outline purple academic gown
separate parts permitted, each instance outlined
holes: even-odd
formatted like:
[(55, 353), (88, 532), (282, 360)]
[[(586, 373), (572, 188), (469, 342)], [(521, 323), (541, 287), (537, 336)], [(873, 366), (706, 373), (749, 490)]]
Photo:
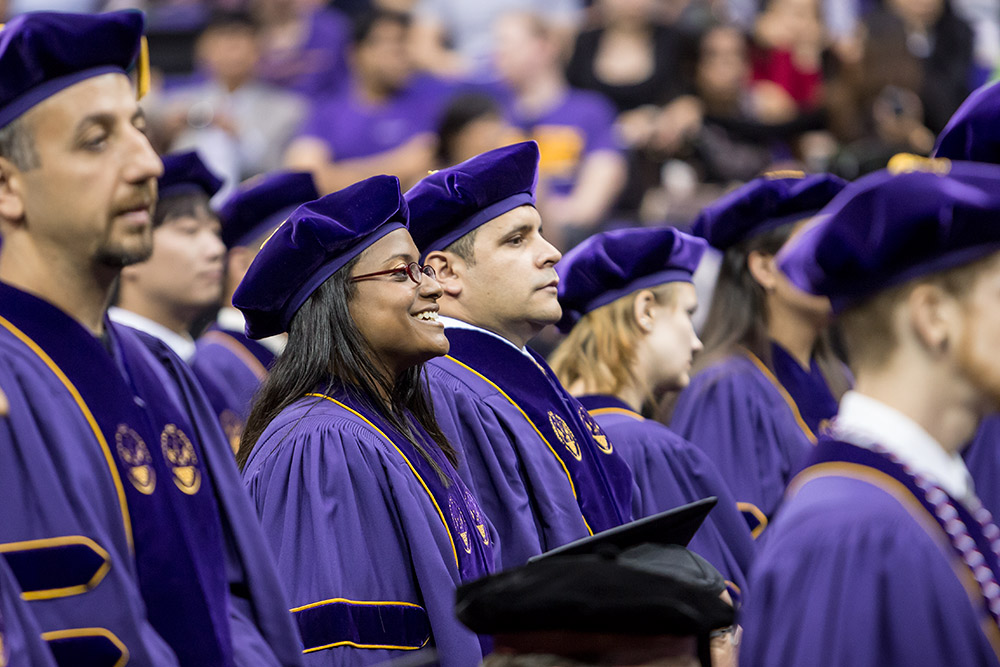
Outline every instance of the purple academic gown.
[(416, 425), (414, 431), (447, 479), (447, 486), (410, 443), (373, 410), (340, 388), (327, 394), (312, 394), (297, 401), (280, 413), (264, 431), (244, 469), (244, 483), (254, 501), (293, 606), (292, 610), (302, 635), (307, 665), (345, 665), (378, 664), (431, 643), (444, 667), (467, 667), (480, 663), (486, 643), (458, 622), (453, 611), (456, 586), (493, 572), (493, 547), (496, 536), (474, 498), (435, 443)]
[(995, 415), (989, 417), (982, 422), (974, 438), (962, 453), (963, 458), (972, 477), (976, 493), (986, 508), (996, 517), (1000, 517), (1000, 416)]
[(755, 548), (754, 540), (730, 490), (718, 470), (703, 452), (658, 422), (644, 418), (619, 399), (605, 395), (580, 396), (580, 401), (604, 431), (633, 471), (639, 490), (634, 506), (637, 518), (653, 515), (710, 496), (715, 496), (720, 500), (688, 546), (715, 566), (740, 594), (744, 590)]
[(428, 378), (436, 417), (448, 440), (461, 448), (459, 472), (481, 502), (500, 536), (500, 560), (504, 569), (523, 564), (530, 557), (588, 535), (629, 522), (634, 483), (630, 469), (586, 410), (565, 391), (543, 359), (534, 353), (530, 359), (512, 345), (487, 333), (449, 327), (450, 354), (427, 363)]
[(823, 437), (810, 458), (810, 466), (795, 478), (772, 526), (766, 532), (750, 575), (750, 593), (741, 618), (745, 631), (739, 659), (742, 666), (807, 665), (874, 667), (897, 665), (967, 667), (999, 664), (1000, 629), (983, 592), (998, 575), (997, 556), (988, 540), (1000, 537), (1000, 530), (992, 523), (984, 524), (937, 486), (914, 477), (887, 455)]
[(196, 350), (189, 363), (194, 373), (207, 395), (233, 451), (237, 451), (242, 433), (251, 405), (254, 394), (267, 375), (276, 355), (257, 341), (250, 339), (242, 332), (228, 330), (212, 325), (197, 341)]
[(837, 413), (839, 404), (830, 389), (815, 359), (811, 360), (810, 368), (807, 372), (782, 346), (772, 342), (772, 361), (775, 376), (794, 401), (804, 422), (814, 434), (819, 434)]
[(116, 665), (128, 652), (130, 665), (300, 665), (298, 643), (269, 554), (242, 489), (232, 455), (199, 386), (184, 363), (157, 339), (105, 320), (107, 347), (70, 317), (47, 302), (0, 283), (0, 383), (10, 402), (10, 415), (0, 422), (0, 506), (7, 509), (0, 524), (0, 547), (42, 629), (60, 665)]
[(756, 536), (763, 530), (778, 504), (788, 481), (812, 448), (815, 436), (802, 419), (795, 403), (762, 362), (748, 353), (729, 356), (698, 372), (679, 396), (669, 425), (674, 432), (703, 450), (722, 473)]
[(56, 663), (46, 642), (42, 638), (36, 622), (27, 609), (27, 605), (20, 599), (20, 589), (6, 565), (4, 559), (0, 557), (0, 665), (15, 667), (55, 667)]

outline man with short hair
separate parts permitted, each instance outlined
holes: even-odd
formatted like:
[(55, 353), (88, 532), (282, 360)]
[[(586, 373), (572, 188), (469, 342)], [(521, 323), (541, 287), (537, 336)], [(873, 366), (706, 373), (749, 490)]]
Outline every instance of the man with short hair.
[(0, 421), (0, 548), (58, 662), (63, 665), (300, 665), (300, 650), (278, 579), (251, 507), (243, 493), (230, 452), (199, 387), (181, 360), (156, 339), (106, 319), (106, 303), (122, 268), (148, 259), (152, 251), (152, 213), (162, 164), (144, 135), (145, 121), (126, 72), (139, 54), (144, 20), (139, 12), (80, 15), (43, 12), (17, 17), (0, 31), (0, 299), (0, 384), (9, 401), (9, 414)]
[(411, 216), (411, 233), (425, 263), (435, 268), (444, 293), (439, 302), (451, 348), (450, 355), (427, 362), (427, 369), (436, 417), (449, 440), (464, 450), (460, 469), (499, 533), (503, 567), (519, 565), (535, 554), (630, 520), (633, 482), (630, 469), (586, 410), (565, 390), (542, 358), (525, 346), (542, 328), (561, 319), (554, 265), (562, 255), (541, 235), (541, 219), (533, 203), (538, 164), (538, 146), (532, 141), (486, 152), (458, 165), (429, 175), (406, 194)]
[(190, 331), (199, 316), (218, 304), (221, 298), (225, 247), (220, 237), (220, 221), (209, 205), (210, 199), (222, 187), (222, 180), (214, 175), (195, 152), (166, 155), (163, 159), (164, 173), (158, 180), (158, 202), (153, 214), (153, 251), (149, 259), (122, 268), (116, 306), (109, 309), (109, 316), (113, 322), (132, 327), (160, 339), (185, 361), (189, 361), (195, 352), (195, 342)]
[(241, 436), (253, 397), (288, 338), (284, 335), (272, 336), (257, 341), (245, 335), (245, 320), (241, 312), (232, 306), (232, 297), (264, 242), (296, 207), (319, 197), (311, 175), (303, 172), (277, 172), (246, 181), (220, 209), (219, 216), (222, 223), (222, 239), (227, 247), (224, 298), (216, 320), (198, 340), (190, 365), (206, 392), (234, 452), (238, 450)]
[(830, 431), (822, 435), (803, 471), (793, 479), (751, 571), (748, 602), (744, 608), (745, 641), (739, 659), (745, 665), (998, 665), (1000, 656), (1000, 530), (979, 501), (960, 452), (986, 414), (1000, 410), (1000, 368), (996, 352), (1000, 330), (1000, 166), (913, 158), (906, 164), (895, 158), (890, 167), (850, 185), (778, 254), (778, 265), (798, 288), (830, 298), (839, 320), (857, 387), (845, 395)]

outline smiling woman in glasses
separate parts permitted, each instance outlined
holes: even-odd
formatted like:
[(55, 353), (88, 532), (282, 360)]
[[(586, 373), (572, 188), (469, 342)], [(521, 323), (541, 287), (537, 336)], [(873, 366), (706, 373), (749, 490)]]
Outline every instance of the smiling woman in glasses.
[(418, 265), (418, 252), (407, 230), (408, 212), (395, 177), (377, 176), (298, 208), (265, 244), (234, 296), (234, 303), (246, 316), (248, 336), (255, 338), (288, 332), (288, 345), (255, 398), (237, 458), (287, 588), (303, 643), (306, 665), (372, 664), (388, 660), (404, 652), (435, 646), (443, 665), (476, 665), (484, 653), (479, 637), (461, 627), (452, 614), (455, 586), (492, 571), (494, 532), (474, 498), (455, 472), (455, 451), (442, 434), (431, 411), (422, 380), (422, 363), (447, 352), (450, 346), (436, 315), (442, 290), (431, 268)]

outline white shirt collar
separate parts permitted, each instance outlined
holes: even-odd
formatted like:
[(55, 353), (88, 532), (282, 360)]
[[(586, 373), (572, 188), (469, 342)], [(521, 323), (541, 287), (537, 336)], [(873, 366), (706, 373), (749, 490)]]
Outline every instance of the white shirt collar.
[(854, 391), (848, 391), (841, 400), (838, 414), (833, 423), (833, 429), (835, 437), (859, 446), (870, 447), (871, 443), (877, 443), (908, 465), (913, 471), (944, 489), (951, 496), (966, 503), (975, 495), (971, 476), (960, 454), (956, 453), (949, 454), (931, 435), (912, 419), (895, 409), (873, 398)]
[[(232, 331), (244, 332), (246, 323), (243, 314), (237, 308), (227, 306), (221, 308), (217, 314), (216, 323), (221, 329)], [(278, 334), (257, 341), (274, 354), (279, 355), (283, 352), (287, 342), (287, 335), (283, 334)]]
[(449, 328), (462, 329), (476, 331), (491, 336), (513, 347), (534, 362), (533, 358), (528, 351), (526, 347), (519, 347), (509, 340), (492, 331), (487, 330), (457, 319), (439, 315), (439, 319), (444, 325), (446, 329)]
[(158, 338), (174, 351), (185, 362), (189, 361), (193, 355), (196, 347), (194, 339), (188, 334), (181, 335), (154, 321), (130, 311), (117, 307), (111, 307), (108, 311), (109, 318), (115, 323), (128, 326)]

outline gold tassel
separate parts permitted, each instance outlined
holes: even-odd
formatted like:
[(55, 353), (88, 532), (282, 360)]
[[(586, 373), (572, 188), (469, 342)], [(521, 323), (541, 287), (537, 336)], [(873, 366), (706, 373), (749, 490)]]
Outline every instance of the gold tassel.
[(141, 99), (149, 92), (151, 84), (150, 75), (149, 47), (146, 36), (141, 37), (140, 51), (137, 66), (137, 99)]

